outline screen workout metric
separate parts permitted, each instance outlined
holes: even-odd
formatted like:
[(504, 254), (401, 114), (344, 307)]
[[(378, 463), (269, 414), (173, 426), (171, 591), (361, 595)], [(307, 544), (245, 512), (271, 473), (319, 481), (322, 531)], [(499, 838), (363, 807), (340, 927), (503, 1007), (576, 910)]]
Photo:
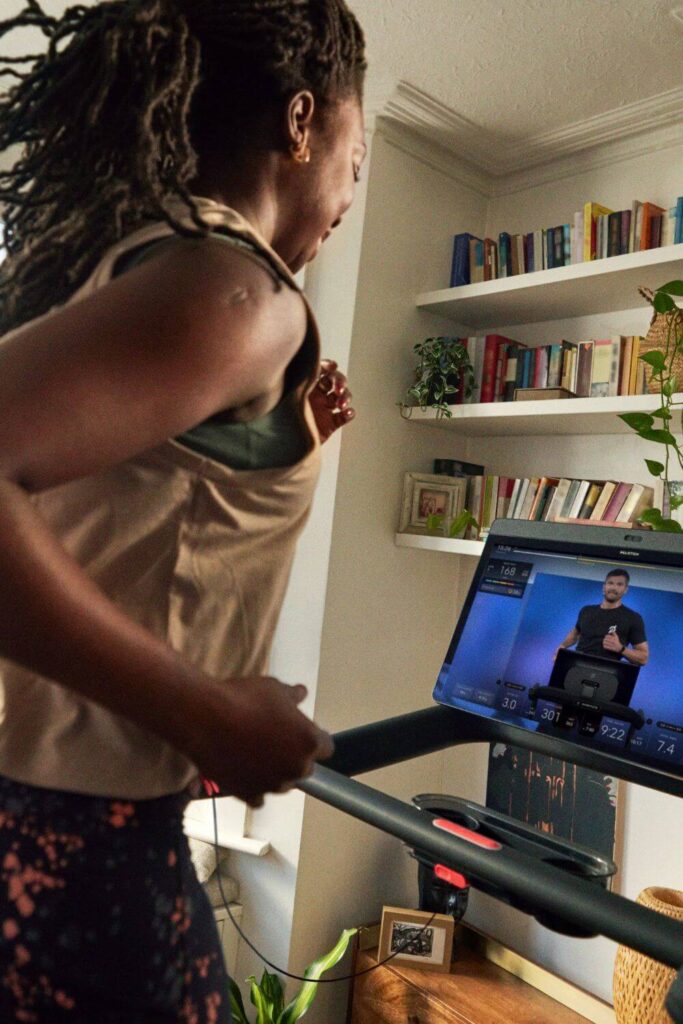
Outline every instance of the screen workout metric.
[[(683, 772), (683, 684), (676, 652), (683, 648), (683, 573), (654, 566), (627, 565), (498, 545), (480, 572), (465, 621), (454, 636), (434, 690), (435, 700), (586, 746), (623, 753), (631, 759)], [(617, 601), (610, 580), (616, 580), (621, 590)]]
[(519, 598), (523, 597), (525, 589), (533, 568), (533, 563), (526, 563), (503, 559), (490, 559), (487, 565), (485, 573), (479, 590), (484, 593), (500, 594), (506, 596)]

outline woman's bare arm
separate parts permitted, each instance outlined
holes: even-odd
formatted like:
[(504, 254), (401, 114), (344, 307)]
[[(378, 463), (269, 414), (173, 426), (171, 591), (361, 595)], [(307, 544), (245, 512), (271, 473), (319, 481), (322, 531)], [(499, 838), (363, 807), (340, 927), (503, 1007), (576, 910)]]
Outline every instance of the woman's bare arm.
[(241, 406), (273, 388), (303, 338), (306, 317), (300, 298), (287, 289), (276, 290), (269, 276), (251, 261), (219, 244), (186, 243), (118, 279), (94, 295), (47, 318), (32, 323), (0, 343), (0, 643), (0, 653), (155, 731), (183, 751), (229, 791), (255, 801), (263, 791), (293, 780), (328, 743), (295, 706), (290, 689), (272, 680), (261, 681), (261, 701), (280, 722), (281, 733), (298, 736), (293, 757), (275, 739), (271, 765), (231, 765), (230, 742), (242, 747), (269, 724), (241, 688), (220, 686), (118, 610), (83, 572), (44, 523), (29, 500), (29, 493), (107, 468), (180, 433), (220, 409)]

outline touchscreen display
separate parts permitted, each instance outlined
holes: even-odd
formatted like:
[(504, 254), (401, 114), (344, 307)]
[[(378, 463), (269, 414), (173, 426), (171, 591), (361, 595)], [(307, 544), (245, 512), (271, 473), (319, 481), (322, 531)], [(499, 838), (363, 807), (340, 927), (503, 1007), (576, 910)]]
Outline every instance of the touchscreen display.
[(683, 677), (680, 653), (683, 649), (683, 571), (654, 565), (627, 564), (498, 544), (485, 556), (468, 599), (468, 608), (455, 633), (434, 690), (436, 701), (604, 751), (621, 752), (630, 759), (683, 775)]

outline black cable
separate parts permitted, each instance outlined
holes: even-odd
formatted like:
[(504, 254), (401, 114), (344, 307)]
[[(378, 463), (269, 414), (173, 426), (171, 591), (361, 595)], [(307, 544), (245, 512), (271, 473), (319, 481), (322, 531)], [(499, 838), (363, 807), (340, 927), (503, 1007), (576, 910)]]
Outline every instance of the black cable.
[[(223, 890), (220, 869), (216, 805), (216, 796), (211, 795), (214, 827), (214, 849), (216, 857), (216, 872), (223, 905), (227, 912), (231, 922), (242, 939), (264, 964), (271, 968), (277, 973), (292, 979), (306, 982), (314, 980), (302, 975), (291, 973), (274, 964), (265, 957), (247, 937), (233, 916)], [(353, 979), (373, 971), (387, 963), (400, 953), (413, 941), (416, 936), (412, 936), (403, 943), (387, 957), (370, 967), (357, 972), (330, 979), (321, 978), (314, 981), (315, 984), (332, 984)], [(436, 910), (416, 935), (421, 935), (427, 929), (437, 914)]]

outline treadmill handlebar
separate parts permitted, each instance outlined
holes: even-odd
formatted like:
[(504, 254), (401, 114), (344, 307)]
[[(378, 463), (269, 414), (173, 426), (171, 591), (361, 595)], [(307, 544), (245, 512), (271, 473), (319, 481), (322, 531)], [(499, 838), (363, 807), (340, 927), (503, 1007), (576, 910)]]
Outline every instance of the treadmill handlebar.
[(508, 743), (584, 766), (648, 788), (683, 797), (683, 777), (671, 774), (663, 764), (661, 769), (632, 761), (620, 754), (577, 745), (561, 737), (513, 725), (494, 717), (488, 717), (438, 704), (427, 708), (345, 730), (334, 735), (335, 751), (324, 765), (346, 776), (358, 775), (424, 755), (468, 743)]
[(476, 881), (481, 880), (521, 899), (528, 906), (543, 912), (548, 912), (580, 928), (586, 927), (678, 970), (683, 966), (683, 924), (526, 854), (497, 844), (485, 847), (456, 832), (434, 826), (440, 817), (426, 812), (321, 765), (317, 765), (312, 775), (296, 784), (302, 791), (399, 839), (410, 847), (426, 852), (438, 863), (462, 873), (476, 886)]

